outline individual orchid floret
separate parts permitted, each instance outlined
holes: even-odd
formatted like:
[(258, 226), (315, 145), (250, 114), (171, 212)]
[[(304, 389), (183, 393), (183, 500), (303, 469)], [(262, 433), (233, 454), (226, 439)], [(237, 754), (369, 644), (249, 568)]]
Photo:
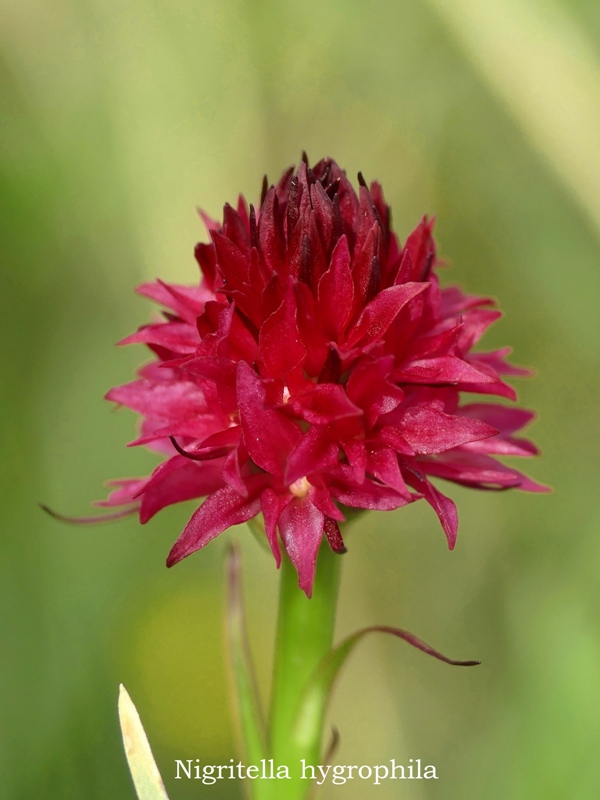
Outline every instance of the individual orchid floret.
[(310, 168), (306, 160), (285, 172), (276, 186), (265, 186), (257, 208), (240, 198), (235, 209), (226, 203), (221, 224), (204, 217), (211, 241), (197, 245), (195, 253), (202, 276), (194, 288), (158, 282), (140, 285), (138, 292), (165, 307), (163, 320), (145, 326), (121, 343), (144, 343), (155, 359), (141, 369), (138, 381), (111, 389), (106, 398), (142, 414), (141, 434), (133, 444), (147, 446), (167, 457), (147, 479), (114, 481), (115, 491), (99, 505), (138, 508), (142, 524), (167, 505), (205, 496), (168, 556), (169, 567), (199, 549), (229, 527), (263, 514), (266, 537), (279, 566), (282, 545), (298, 572), (300, 586), (310, 597), (319, 547), (324, 536), (336, 553), (346, 551), (339, 526), (350, 509), (392, 510), (424, 498), (437, 513), (451, 549), (455, 544), (458, 524), (455, 504), (429, 480), (435, 477), (474, 488), (544, 491), (543, 487), (496, 459), (500, 456), (534, 456), (535, 446), (515, 434), (533, 418), (532, 412), (493, 402), (461, 403), (463, 393), (517, 399), (505, 376), (527, 374), (507, 363), (508, 348), (485, 353), (474, 349), (487, 328), (500, 316), (491, 299), (466, 295), (456, 287), (440, 288), (432, 221), (424, 218), (402, 246), (392, 230), (390, 212), (378, 182), (368, 187), (360, 173), (358, 193), (335, 161), (326, 158)]

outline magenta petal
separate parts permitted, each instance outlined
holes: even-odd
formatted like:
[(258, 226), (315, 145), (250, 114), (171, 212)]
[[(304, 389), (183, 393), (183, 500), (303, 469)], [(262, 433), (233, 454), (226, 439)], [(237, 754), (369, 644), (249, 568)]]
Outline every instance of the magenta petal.
[(106, 395), (107, 399), (150, 417), (165, 420), (181, 421), (189, 418), (196, 417), (206, 411), (207, 407), (203, 392), (195, 384), (182, 381), (164, 384), (143, 379), (111, 389)]
[(364, 309), (356, 325), (352, 329), (348, 338), (348, 346), (353, 347), (364, 339), (371, 342), (380, 340), (384, 335), (402, 308), (412, 299), (429, 287), (429, 283), (407, 283), (401, 285), (389, 287), (378, 294)]
[(319, 472), (338, 462), (339, 447), (331, 436), (329, 429), (323, 426), (313, 425), (303, 436), (301, 440), (290, 454), (284, 476), (284, 481), (288, 485), (301, 478), (314, 472)]
[(431, 461), (424, 459), (420, 464), (423, 470), (431, 475), (439, 477), (467, 486), (485, 489), (498, 489), (517, 488), (524, 491), (539, 492), (544, 492), (552, 491), (547, 487), (531, 480), (517, 470), (500, 463), (488, 455), (457, 449), (443, 454)]
[(219, 230), (221, 227), (220, 223), (214, 219), (206, 212), (202, 208), (197, 208), (197, 212), (203, 222), (207, 232), (214, 230)]
[(391, 425), (385, 425), (376, 432), (376, 440), (381, 443), (386, 444), (393, 448), (398, 454), (412, 456), (415, 452), (405, 439), (403, 434), (398, 427)]
[(532, 370), (510, 364), (506, 361), (506, 357), (512, 353), (512, 348), (506, 347), (498, 350), (486, 353), (479, 353), (473, 354), (473, 358), (490, 368), (496, 373), (500, 375), (509, 375), (527, 377), (533, 374)]
[(263, 515), (266, 535), (278, 568), (280, 567), (281, 561), (281, 553), (277, 533), (277, 523), (282, 512), (286, 506), (295, 498), (289, 493), (278, 493), (267, 487), (261, 494), (261, 508)]
[(357, 484), (362, 484), (365, 477), (367, 461), (367, 450), (364, 440), (346, 440), (342, 444), (343, 449), (349, 463), (353, 470), (355, 480)]
[(488, 439), (470, 443), (463, 445), (463, 449), (476, 453), (481, 453), (493, 455), (527, 457), (534, 456), (539, 454), (537, 447), (527, 439), (515, 437), (504, 437), (500, 435)]
[(497, 382), (494, 377), (482, 372), (456, 356), (443, 356), (435, 358), (416, 360), (406, 363), (397, 371), (397, 378), (401, 381), (412, 383), (435, 384), (489, 384)]
[(247, 521), (260, 512), (260, 501), (257, 497), (249, 500), (242, 497), (229, 487), (224, 487), (209, 496), (199, 508), (195, 511), (183, 532), (171, 550), (167, 559), (167, 567), (171, 566), (203, 547), (227, 528)]
[(117, 479), (106, 482), (106, 486), (111, 488), (115, 487), (106, 500), (96, 501), (92, 504), (96, 507), (112, 507), (125, 505), (135, 502), (137, 497), (149, 480), (147, 477), (140, 479)]
[(118, 344), (123, 345), (142, 343), (157, 345), (169, 349), (174, 353), (189, 354), (193, 353), (201, 341), (195, 327), (185, 322), (173, 322), (144, 326), (135, 333), (121, 340)]
[(421, 406), (406, 409), (399, 426), (404, 438), (416, 453), (423, 454), (439, 453), (466, 443), (495, 436), (498, 430), (478, 420), (449, 415), (435, 409)]
[(220, 488), (224, 484), (221, 474), (222, 460), (199, 463), (193, 462), (183, 456), (177, 455), (159, 465), (154, 471), (151, 477), (141, 491), (142, 499), (140, 511), (140, 522), (143, 524), (150, 520), (158, 511), (172, 504), (205, 496)]
[(460, 384), (461, 391), (486, 395), (494, 395), (498, 397), (503, 397), (512, 401), (516, 401), (517, 395), (513, 387), (506, 383), (500, 380), (486, 380), (485, 382), (479, 383), (473, 383), (465, 382)]
[(502, 316), (502, 312), (494, 310), (484, 309), (476, 309), (467, 312), (463, 318), (463, 325), (459, 340), (460, 346), (463, 352), (471, 348), (481, 339), (487, 328)]
[(352, 310), (354, 291), (352, 276), (350, 269), (351, 258), (346, 235), (342, 236), (338, 241), (332, 253), (329, 269), (324, 273), (319, 282), (318, 289), (318, 296), (319, 312), (323, 322), (324, 330), (336, 342), (344, 330)]
[(501, 434), (511, 434), (521, 429), (535, 418), (534, 412), (521, 408), (514, 408), (509, 406), (490, 403), (475, 403), (460, 407), (460, 413), (465, 416), (478, 419), (498, 429)]
[(289, 283), (285, 290), (283, 299), (280, 305), (263, 324), (260, 333), (259, 342), (260, 354), (268, 374), (272, 376), (284, 377), (304, 360), (306, 353), (306, 349), (302, 341), (298, 326), (296, 301), (294, 291)]
[(457, 344), (458, 336), (461, 330), (461, 325), (457, 325), (431, 336), (421, 337), (413, 341), (412, 345), (407, 348), (405, 354), (406, 360), (440, 357), (454, 355), (458, 348)]
[(331, 383), (321, 383), (307, 391), (296, 395), (289, 401), (289, 405), (299, 417), (313, 424), (326, 424), (338, 419), (355, 416), (360, 416), (362, 412), (348, 397), (342, 386)]
[(417, 475), (413, 470), (407, 469), (405, 473), (406, 482), (418, 491), (434, 509), (441, 523), (447, 539), (449, 549), (452, 550), (456, 543), (458, 527), (458, 516), (456, 506), (452, 500), (444, 495), (423, 476)]
[(209, 461), (202, 464), (197, 464), (181, 456), (175, 456), (155, 469), (153, 475), (143, 491), (140, 512), (140, 522), (144, 524), (160, 511), (168, 506), (188, 500), (193, 500), (211, 493), (223, 486), (223, 479), (221, 475), (222, 461), (217, 462)]
[(388, 413), (395, 409), (406, 396), (402, 389), (391, 382), (388, 377), (393, 368), (393, 356), (385, 356), (375, 360), (361, 359), (353, 368), (346, 385), (346, 391), (350, 399), (365, 412), (367, 427), (372, 427), (380, 416)]
[(260, 467), (274, 475), (283, 475), (284, 465), (288, 454), (300, 439), (302, 435), (299, 427), (281, 413), (273, 409), (265, 409), (265, 389), (259, 377), (245, 362), (240, 362), (238, 367), (237, 388), (238, 403), (245, 444), (252, 459)]
[(309, 497), (311, 501), (325, 516), (339, 522), (345, 521), (345, 517), (332, 500), (331, 495), (328, 488), (311, 486), (309, 493)]
[(554, 490), (550, 487), (539, 483), (531, 479), (522, 473), (518, 472), (520, 478), (520, 482), (516, 488), (519, 490), (535, 493), (553, 493)]
[(223, 232), (226, 237), (232, 241), (244, 256), (250, 257), (250, 245), (249, 232), (237, 211), (233, 209), (229, 203), (226, 203), (223, 210)]
[(496, 304), (492, 298), (482, 297), (464, 294), (458, 287), (447, 287), (442, 290), (441, 295), (441, 311), (444, 318), (453, 317), (471, 308), (482, 306), (492, 306)]
[[(380, 265), (377, 255), (381, 250), (381, 229), (372, 212), (372, 207), (366, 208), (365, 203), (361, 201), (361, 219), (367, 225), (361, 225), (354, 250), (353, 257), (353, 267), (352, 272), (355, 291), (354, 296), (354, 310), (357, 311), (380, 290)], [(366, 219), (363, 215), (366, 210), (371, 219)]]
[(231, 240), (227, 238), (214, 229), (209, 232), (214, 245), (217, 258), (217, 267), (231, 288), (236, 289), (241, 288), (248, 285), (250, 261)]
[(205, 378), (214, 382), (227, 388), (235, 389), (235, 385), (237, 370), (237, 363), (232, 359), (213, 356), (205, 356), (189, 359), (181, 366), (185, 371), (197, 376)]
[[(221, 427), (221, 421), (208, 413), (200, 417), (182, 420), (178, 422), (171, 422), (166, 425), (162, 421), (146, 420), (142, 430), (142, 435), (127, 445), (129, 447), (152, 444), (160, 440), (168, 440), (170, 436), (190, 438), (196, 440), (202, 440)], [(172, 447), (169, 445), (160, 451), (172, 455)], [(150, 422), (156, 422), (152, 426)]]
[(409, 500), (394, 489), (388, 487), (375, 482), (367, 477), (360, 485), (353, 481), (353, 470), (348, 466), (346, 471), (341, 464), (338, 473), (345, 473), (345, 479), (338, 479), (337, 474), (330, 487), (330, 493), (337, 501), (349, 507), (376, 510), (393, 510), (405, 505), (413, 499)]
[(374, 444), (370, 444), (368, 448), (368, 454), (367, 469), (368, 473), (382, 483), (394, 489), (408, 500), (410, 500), (410, 495), (403, 479), (398, 462), (398, 458), (395, 452), (389, 447)]
[(435, 258), (435, 245), (432, 234), (435, 218), (429, 220), (425, 216), (417, 227), (408, 237), (405, 246), (405, 250), (410, 256), (410, 260), (412, 265), (412, 269), (409, 280), (423, 280), (427, 278), (430, 269)]
[(283, 243), (280, 230), (279, 230), (276, 217), (275, 206), (277, 200), (275, 187), (270, 187), (262, 203), (262, 207), (259, 221), (258, 230), (260, 242), (260, 247), (268, 267), (271, 271), (279, 273), (282, 267), (282, 247)]
[(310, 598), (312, 594), (318, 551), (322, 539), (324, 527), (324, 514), (312, 504), (308, 498), (294, 498), (290, 504), (285, 507), (279, 518), (279, 528), (286, 551), (299, 576), (299, 586), (306, 594)]
[(136, 288), (137, 293), (171, 309), (184, 320), (193, 324), (197, 316), (201, 313), (205, 303), (210, 300), (214, 300), (214, 294), (204, 286), (193, 287), (171, 284), (161, 281), (153, 283), (145, 283)]
[(487, 455), (460, 450), (450, 451), (431, 460), (425, 458), (419, 463), (423, 470), (428, 474), (466, 485), (478, 486), (482, 488), (490, 487), (495, 488), (507, 488), (518, 487), (520, 480), (518, 472), (504, 465)]
[(232, 450), (224, 460), (221, 473), (224, 483), (231, 487), (243, 497), (249, 497), (248, 476), (242, 475), (242, 457), (240, 454), (242, 450), (244, 462), (248, 460), (247, 452), (240, 445), (234, 450)]

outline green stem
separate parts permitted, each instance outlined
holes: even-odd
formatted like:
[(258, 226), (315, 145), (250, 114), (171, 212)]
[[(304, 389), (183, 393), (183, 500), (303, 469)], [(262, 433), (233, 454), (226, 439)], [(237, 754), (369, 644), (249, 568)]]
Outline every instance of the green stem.
[(269, 726), (269, 755), (274, 761), (275, 766), (284, 765), (288, 767), (291, 779), (257, 781), (255, 787), (257, 800), (270, 800), (284, 796), (288, 800), (303, 800), (312, 789), (311, 781), (301, 779), (301, 760), (315, 766), (321, 763), (322, 731), (315, 731), (309, 742), (299, 734), (296, 725), (300, 703), (311, 675), (332, 648), (339, 581), (341, 557), (333, 553), (325, 541), (319, 553), (312, 598), (308, 599), (298, 587), (296, 571), (286, 555), (282, 562), (279, 605)]

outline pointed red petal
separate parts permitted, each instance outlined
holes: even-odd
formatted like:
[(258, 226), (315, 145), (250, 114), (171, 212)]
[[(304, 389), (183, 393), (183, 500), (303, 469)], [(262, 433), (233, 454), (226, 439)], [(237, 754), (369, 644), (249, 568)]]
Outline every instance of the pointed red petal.
[(319, 472), (334, 464), (338, 461), (339, 448), (329, 429), (324, 426), (313, 425), (303, 436), (289, 456), (284, 478), (286, 486), (299, 479), (314, 472)]
[(451, 550), (455, 547), (458, 528), (458, 516), (456, 506), (452, 500), (444, 495), (428, 481), (426, 477), (418, 474), (413, 469), (408, 469), (404, 471), (405, 481), (414, 488), (423, 496), (436, 512), (441, 523), (447, 539), (449, 549)]
[(302, 363), (306, 355), (306, 349), (302, 341), (298, 327), (296, 299), (292, 286), (288, 283), (284, 291), (284, 296), (280, 305), (264, 323), (260, 331), (259, 342), (260, 354), (268, 375), (275, 377), (284, 377), (297, 366)]
[(140, 511), (140, 523), (145, 524), (159, 511), (168, 506), (180, 502), (205, 496), (218, 489), (224, 484), (221, 474), (222, 460), (196, 463), (180, 455), (176, 455), (158, 466), (142, 490), (142, 499)]
[(249, 500), (242, 497), (230, 487), (220, 489), (208, 497), (200, 507), (195, 511), (183, 532), (171, 550), (167, 559), (167, 567), (171, 566), (203, 547), (227, 528), (245, 522), (255, 516), (260, 510), (260, 500), (256, 498)]
[(482, 372), (456, 356), (444, 356), (413, 361), (403, 364), (397, 372), (396, 376), (400, 382), (431, 384), (493, 384), (497, 382), (496, 378)]
[(244, 361), (238, 364), (237, 389), (238, 405), (245, 444), (252, 459), (260, 467), (274, 475), (282, 475), (285, 462), (289, 453), (302, 437), (301, 429), (278, 410), (265, 408), (265, 389), (259, 377)]
[(289, 405), (299, 417), (313, 424), (326, 424), (338, 419), (360, 416), (363, 412), (348, 397), (342, 386), (331, 383), (322, 383), (307, 391), (290, 398)]
[(182, 381), (170, 383), (160, 383), (143, 379), (110, 389), (105, 398), (147, 416), (159, 419), (179, 421), (203, 414), (206, 410), (206, 401), (200, 388), (191, 382)]
[(283, 493), (277, 493), (268, 487), (261, 493), (261, 509), (263, 514), (266, 536), (279, 569), (281, 562), (281, 553), (277, 533), (277, 524), (280, 516), (285, 507), (295, 498), (289, 492)]
[(402, 308), (411, 300), (429, 287), (429, 283), (408, 283), (400, 285), (389, 287), (378, 294), (364, 309), (356, 325), (352, 329), (348, 337), (348, 346), (353, 347), (365, 340), (372, 342), (380, 340), (384, 335)]
[(286, 551), (298, 574), (299, 580), (298, 585), (306, 594), (310, 598), (312, 594), (318, 551), (322, 539), (324, 527), (324, 515), (306, 498), (295, 498), (282, 512), (279, 519), (279, 528)]
[(318, 286), (318, 302), (319, 314), (323, 322), (324, 331), (336, 342), (349, 319), (352, 309), (354, 293), (354, 289), (350, 266), (351, 258), (347, 238), (344, 236), (338, 240), (332, 254), (329, 268), (322, 276)]
[(399, 423), (399, 427), (404, 438), (416, 453), (423, 454), (439, 453), (466, 443), (495, 436), (498, 430), (477, 419), (473, 419), (446, 414), (434, 408), (421, 406), (406, 409)]

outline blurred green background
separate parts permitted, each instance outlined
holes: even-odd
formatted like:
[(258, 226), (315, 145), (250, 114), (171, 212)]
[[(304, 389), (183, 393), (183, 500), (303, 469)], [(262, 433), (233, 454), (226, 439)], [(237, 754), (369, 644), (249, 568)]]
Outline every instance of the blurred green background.
[(263, 687), (268, 684), (277, 579), (273, 564), (242, 528), (168, 572), (163, 561), (192, 507), (167, 509), (143, 529), (134, 519), (89, 530), (60, 525), (37, 509), (38, 500), (70, 514), (84, 513), (108, 477), (148, 474), (156, 461), (151, 454), (123, 446), (134, 436), (134, 415), (113, 411), (101, 397), (146, 358), (141, 348), (114, 350), (111, 344), (148, 320), (153, 309), (131, 290), (144, 279), (197, 280), (192, 247), (203, 234), (195, 205), (215, 215), (241, 191), (256, 200), (264, 171), (274, 179), (306, 149), (312, 161), (329, 154), (350, 172), (382, 180), (401, 238), (425, 212), (436, 214), (439, 249), (453, 264), (443, 280), (498, 298), (506, 317), (488, 334), (486, 345), (513, 344), (517, 363), (536, 366), (537, 378), (519, 382), (520, 402), (540, 412), (532, 433), (545, 455), (526, 469), (556, 490), (552, 497), (449, 489), (462, 516), (458, 547), (450, 554), (435, 516), (425, 504), (365, 518), (349, 536), (338, 635), (372, 622), (406, 627), (455, 658), (482, 658), (477, 670), (451, 669), (395, 641), (368, 639), (338, 687), (330, 718), (342, 731), (337, 763), (370, 764), (419, 758), (437, 766), (439, 780), (326, 787), (325, 798), (593, 800), (600, 790), (600, 509), (598, 500), (600, 215), (600, 8), (594, 0), (455, 0), (298, 2), (270, 0), (3, 0), (0, 4), (0, 204), (2, 287), (1, 333), (2, 519), (0, 602), (0, 795), (11, 800), (134, 797), (121, 748), (116, 712), (118, 682), (124, 682), (140, 711), (172, 799), (237, 797), (238, 784), (207, 786), (173, 779), (175, 757), (227, 764), (234, 753), (221, 650), (224, 548), (235, 535), (245, 543), (246, 580), (253, 641)]

